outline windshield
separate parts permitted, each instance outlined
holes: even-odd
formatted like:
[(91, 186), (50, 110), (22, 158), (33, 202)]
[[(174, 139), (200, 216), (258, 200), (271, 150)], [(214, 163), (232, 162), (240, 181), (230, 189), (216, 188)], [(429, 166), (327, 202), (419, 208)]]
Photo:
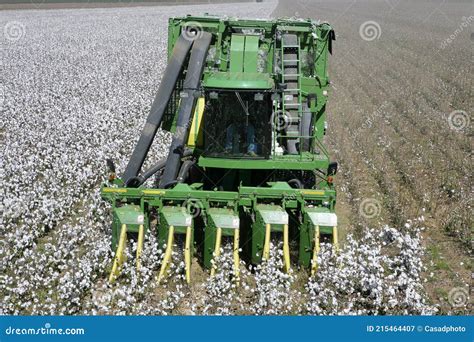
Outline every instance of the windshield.
[(270, 120), (272, 109), (272, 103), (270, 94), (250, 92), (240, 92), (229, 91), (225, 92), (209, 92), (206, 97), (207, 101), (204, 117), (204, 134), (205, 150), (204, 155), (225, 158), (268, 158), (271, 151), (271, 127)]

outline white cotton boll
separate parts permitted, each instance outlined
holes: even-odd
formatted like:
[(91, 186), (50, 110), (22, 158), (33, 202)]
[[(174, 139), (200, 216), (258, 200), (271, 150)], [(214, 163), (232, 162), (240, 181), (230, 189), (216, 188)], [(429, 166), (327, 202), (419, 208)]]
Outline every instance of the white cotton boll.
[[(111, 158), (116, 161), (118, 175), (123, 172), (145, 121), (166, 62), (167, 17), (187, 14), (188, 7), (87, 9), (75, 12), (59, 10), (47, 11), (48, 25), (44, 25), (46, 12), (36, 11), (9, 13), (10, 19), (28, 22), (28, 34), (4, 51), (2, 76), (16, 87), (6, 86), (3, 113), (8, 119), (1, 123), (2, 166), (0, 170), (0, 187), (2, 194), (0, 231), (8, 248), (2, 256), (2, 287), (4, 295), (0, 314), (25, 314), (46, 315), (71, 314), (168, 315), (181, 311), (186, 301), (191, 301), (189, 314), (294, 314), (378, 314), (382, 312), (420, 314), (431, 314), (436, 310), (424, 302), (420, 279), (423, 250), (418, 232), (406, 234), (394, 228), (384, 227), (380, 230), (365, 230), (360, 240), (350, 235), (339, 255), (334, 255), (331, 245), (323, 244), (318, 259), (318, 273), (306, 283), (305, 291), (296, 292), (292, 287), (295, 283), (295, 275), (282, 272), (282, 250), (278, 243), (272, 241), (271, 260), (259, 266), (241, 264), (240, 287), (231, 281), (234, 275), (232, 253), (223, 246), (221, 258), (214, 263), (219, 267), (215, 277), (204, 283), (200, 290), (185, 284), (183, 255), (175, 252), (168, 276), (158, 287), (156, 277), (163, 255), (163, 247), (159, 249), (154, 231), (147, 234), (140, 272), (135, 271), (135, 243), (130, 243), (127, 250), (128, 257), (116, 282), (111, 285), (106, 281), (114, 255), (110, 250), (111, 222), (110, 205), (100, 198), (100, 183), (106, 179), (105, 160)], [(212, 12), (246, 17), (261, 13), (271, 13), (272, 3), (247, 5), (221, 4)], [(144, 168), (166, 155), (170, 135), (159, 130)], [(398, 249), (394, 255), (384, 255), (383, 246)], [(53, 28), (72, 28), (58, 35)], [(196, 12), (206, 12), (206, 6), (195, 6)], [(411, 230), (417, 225), (409, 222)]]
[[(421, 280), (419, 276), (422, 266), (421, 259), (423, 251), (418, 236), (419, 232), (415, 231), (412, 236), (400, 232), (392, 228), (386, 227), (378, 234), (364, 232), (366, 239), (356, 240), (348, 236), (348, 242), (341, 251), (338, 258), (329, 258), (332, 248), (323, 244), (320, 253), (323, 257), (318, 259), (319, 268), (315, 278), (311, 278), (307, 285), (310, 300), (307, 304), (307, 310), (314, 314), (337, 314), (341, 312), (348, 314), (379, 314), (388, 311), (392, 314), (402, 314), (407, 312), (411, 314), (430, 313), (435, 313), (437, 309), (426, 304), (422, 295)], [(385, 242), (389, 244), (395, 241), (400, 253), (393, 255), (393, 251), (386, 256), (380, 246)], [(364, 289), (372, 289), (369, 297), (364, 293)], [(346, 284), (352, 284), (354, 290), (350, 290)], [(334, 287), (337, 292), (327, 290)], [(385, 269), (392, 271), (386, 275)], [(398, 286), (392, 286), (394, 281)], [(353, 265), (356, 259), (358, 264)]]

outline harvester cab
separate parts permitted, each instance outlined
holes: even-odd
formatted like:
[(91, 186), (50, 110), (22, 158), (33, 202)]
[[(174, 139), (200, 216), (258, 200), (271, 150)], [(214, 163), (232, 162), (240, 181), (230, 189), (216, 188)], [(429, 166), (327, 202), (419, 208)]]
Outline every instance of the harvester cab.
[[(326, 103), (328, 92), (327, 60), (335, 36), (330, 24), (300, 19), (250, 20), (234, 19), (209, 16), (199, 17), (188, 16), (170, 19), (168, 31), (168, 64), (144, 128), (124, 173), (117, 178), (114, 173), (102, 187), (102, 195), (113, 207), (112, 247), (116, 253), (110, 281), (118, 277), (127, 237), (138, 236), (137, 268), (146, 235), (156, 231), (159, 243), (165, 252), (158, 278), (163, 280), (170, 262), (175, 239), (182, 241), (187, 281), (191, 279), (190, 266), (193, 255), (214, 275), (216, 269), (213, 259), (220, 254), (221, 244), (227, 236), (233, 245), (234, 273), (238, 279), (240, 258), (254, 265), (269, 258), (272, 235), (280, 237), (283, 244), (283, 266), (288, 271), (295, 262), (316, 272), (320, 240), (324, 235), (337, 246), (336, 192), (333, 185), (337, 164), (330, 162), (329, 154), (323, 142), (326, 126)], [(145, 171), (141, 169), (159, 126), (173, 134), (167, 157)], [(155, 179), (152, 185), (146, 180)]]

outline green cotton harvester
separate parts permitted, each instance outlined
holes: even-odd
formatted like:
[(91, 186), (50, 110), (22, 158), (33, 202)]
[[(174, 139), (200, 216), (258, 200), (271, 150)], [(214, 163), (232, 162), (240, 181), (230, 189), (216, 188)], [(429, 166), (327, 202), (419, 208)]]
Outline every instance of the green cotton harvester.
[[(327, 125), (326, 105), (329, 85), (327, 61), (335, 35), (330, 25), (307, 19), (244, 20), (209, 16), (199, 17), (188, 16), (169, 19), (168, 32), (168, 63), (147, 120), (124, 173), (118, 178), (112, 161), (108, 161), (110, 172), (109, 179), (101, 188), (102, 197), (111, 203), (113, 211), (112, 248), (116, 252), (110, 280), (115, 280), (125, 259), (124, 250), (128, 239), (137, 239), (137, 268), (146, 235), (156, 232), (159, 244), (165, 251), (158, 279), (166, 277), (174, 245), (183, 250), (187, 282), (191, 280), (190, 266), (194, 255), (212, 276), (217, 269), (212, 259), (220, 253), (222, 243), (231, 243), (233, 247), (234, 277), (238, 279), (241, 258), (249, 264), (257, 264), (269, 258), (272, 239), (281, 239), (284, 270), (288, 271), (295, 264), (310, 268), (313, 274), (317, 269), (317, 255), (322, 239), (332, 242), (337, 250), (336, 192), (333, 183), (338, 164), (331, 161), (323, 141)], [(173, 134), (167, 157), (147, 170), (141, 170), (159, 126)]]

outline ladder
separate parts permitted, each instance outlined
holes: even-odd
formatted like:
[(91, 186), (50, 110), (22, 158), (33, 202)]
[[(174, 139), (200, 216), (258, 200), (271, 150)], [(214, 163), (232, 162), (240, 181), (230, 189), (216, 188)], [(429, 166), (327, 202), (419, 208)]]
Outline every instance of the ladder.
[(285, 132), (288, 153), (293, 154), (298, 154), (298, 150), (296, 146), (299, 141), (300, 131), (300, 125), (302, 113), (301, 77), (300, 48), (298, 35), (294, 34), (283, 34), (281, 41), (281, 55), (282, 77), (282, 83), (286, 84), (287, 88), (283, 90), (282, 109), (283, 113), (287, 115), (287, 120)]

